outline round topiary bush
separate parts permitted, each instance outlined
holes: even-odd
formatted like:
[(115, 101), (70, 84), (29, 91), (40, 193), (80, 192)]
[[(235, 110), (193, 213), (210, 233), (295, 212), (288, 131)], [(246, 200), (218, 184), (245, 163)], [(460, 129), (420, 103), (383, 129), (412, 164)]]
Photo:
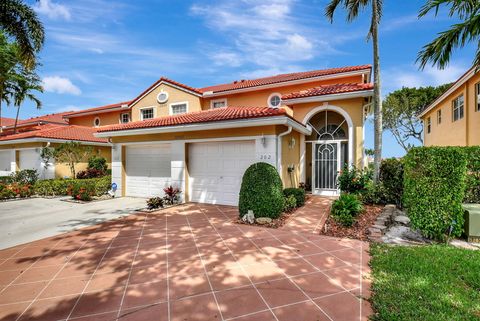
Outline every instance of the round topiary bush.
[(281, 215), (284, 205), (283, 185), (280, 177), (274, 166), (266, 163), (259, 162), (252, 165), (246, 170), (243, 176), (240, 193), (239, 204), (239, 208), (240, 216), (247, 214), (248, 210), (252, 210), (256, 218), (257, 217), (264, 217), (277, 218)]

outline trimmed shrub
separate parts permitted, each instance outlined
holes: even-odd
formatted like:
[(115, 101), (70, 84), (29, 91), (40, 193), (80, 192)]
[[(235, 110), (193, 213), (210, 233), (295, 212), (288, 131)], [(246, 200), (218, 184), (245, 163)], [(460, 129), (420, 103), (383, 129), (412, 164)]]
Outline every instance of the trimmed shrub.
[(60, 196), (67, 195), (67, 188), (72, 181), (75, 181), (72, 179), (49, 179), (47, 180), (41, 180), (36, 182), (34, 186), (34, 190), (37, 195), (44, 196)]
[(361, 192), (365, 190), (367, 185), (372, 179), (372, 171), (368, 169), (360, 170), (353, 166), (354, 167), (345, 166), (338, 177), (338, 186), (341, 192), (348, 193), (357, 193)]
[(79, 179), (85, 179), (96, 178), (105, 176), (105, 172), (101, 170), (94, 168), (88, 168), (85, 170), (81, 171), (77, 173), (76, 178)]
[(32, 185), (28, 184), (24, 184), (13, 182), (15, 183), (7, 184), (0, 184), (0, 199), (10, 199), (19, 197), (20, 198), (24, 198), (32, 196), (34, 192)]
[(11, 178), (12, 182), (22, 184), (26, 184), (33, 185), (38, 179), (38, 174), (36, 170), (26, 169), (25, 170), (21, 170), (11, 174)]
[[(366, 185), (365, 190), (364, 190), (358, 194), (359, 199), (362, 203), (367, 204), (382, 204), (382, 205), (386, 204), (386, 198), (384, 189), (383, 184), (379, 183), (380, 184), (375, 184), (374, 182), (370, 182)], [(399, 183), (403, 184), (403, 181)]]
[(297, 200), (294, 195), (290, 194), (292, 195), (286, 196), (285, 195), (284, 204), (284, 212), (286, 212), (288, 213), (293, 211), (297, 206)]
[(106, 172), (108, 167), (107, 162), (105, 158), (100, 156), (94, 155), (88, 159), (88, 162), (87, 169), (95, 169), (99, 171), (104, 173)]
[(0, 184), (7, 184), (12, 183), (12, 179), (11, 176), (0, 176)]
[(105, 176), (100, 178), (76, 180), (77, 179), (54, 179), (37, 181), (34, 186), (34, 190), (37, 195), (44, 196), (57, 196), (72, 195), (74, 186), (76, 191), (79, 191), (81, 187), (85, 187), (85, 191), (93, 191), (93, 196), (100, 196), (106, 194), (111, 187), (111, 176)]
[(257, 217), (269, 217), (274, 219), (280, 216), (284, 208), (284, 201), (282, 181), (275, 167), (266, 163), (260, 162), (252, 165), (246, 170), (243, 176), (242, 181), (239, 200), (239, 210), (240, 216), (247, 214), (248, 210), (252, 210), (256, 218)]
[(283, 193), (285, 197), (288, 197), (292, 195), (295, 197), (296, 201), (296, 207), (300, 207), (304, 205), (305, 203), (305, 190), (301, 188), (287, 188), (283, 190)]
[(380, 174), (379, 179), (382, 186), (377, 189), (382, 189), (382, 194), (383, 202), (386, 203), (396, 204), (397, 206), (401, 207), (403, 191), (403, 165), (402, 160), (394, 158), (390, 158), (382, 160), (380, 170)]
[(466, 161), (465, 153), (455, 147), (418, 147), (410, 149), (404, 160), (404, 188), (403, 203), (411, 220), (412, 226), (420, 230), (426, 237), (435, 239), (444, 240), (448, 234), (455, 237), (461, 235), (464, 223), (462, 205), (465, 193)]
[(467, 160), (467, 170), (466, 183), (465, 196), (463, 201), (466, 203), (480, 203), (480, 147), (476, 146), (472, 147), (467, 147), (461, 148), (465, 151)]
[(362, 204), (356, 195), (350, 194), (341, 194), (339, 198), (332, 203), (331, 212), (331, 216), (339, 223), (344, 226), (352, 226), (355, 221), (355, 217), (364, 210)]
[(15, 192), (8, 186), (10, 185), (2, 184), (0, 182), (0, 199), (4, 200), (7, 199), (15, 198), (16, 196)]
[(164, 199), (160, 197), (154, 197), (147, 200), (147, 208), (150, 210), (161, 208), (165, 207), (164, 206)]

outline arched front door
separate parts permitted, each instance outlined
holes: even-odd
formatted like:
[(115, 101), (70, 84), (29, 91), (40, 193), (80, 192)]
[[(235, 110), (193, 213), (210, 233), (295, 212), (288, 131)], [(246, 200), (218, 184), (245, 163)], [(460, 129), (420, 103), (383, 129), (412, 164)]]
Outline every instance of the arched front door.
[(345, 121), (341, 115), (331, 111), (323, 111), (313, 117), (309, 122), (313, 130), (312, 136), (308, 137), (307, 143), (312, 143), (312, 153), (311, 157), (312, 171), (311, 177), (312, 193), (323, 195), (338, 195), (338, 176), (341, 170), (348, 162), (348, 142), (347, 129)]

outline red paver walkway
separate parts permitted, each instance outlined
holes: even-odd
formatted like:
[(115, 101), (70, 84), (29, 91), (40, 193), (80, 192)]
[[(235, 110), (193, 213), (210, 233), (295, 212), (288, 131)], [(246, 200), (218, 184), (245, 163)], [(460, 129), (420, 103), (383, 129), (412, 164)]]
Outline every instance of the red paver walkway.
[[(234, 207), (187, 204), (150, 214), (141, 213), (92, 227), (0, 251), (0, 320), (76, 320), (80, 321), (133, 320), (163, 320), (170, 321), (203, 320), (315, 321), (322, 320), (366, 320), (371, 308), (361, 297), (368, 293), (368, 283), (364, 278), (368, 267), (367, 244), (358, 241), (335, 239), (295, 230), (292, 226), (278, 230), (240, 225), (232, 223), (238, 212)], [(304, 208), (300, 219), (311, 209), (323, 209), (316, 199)]]

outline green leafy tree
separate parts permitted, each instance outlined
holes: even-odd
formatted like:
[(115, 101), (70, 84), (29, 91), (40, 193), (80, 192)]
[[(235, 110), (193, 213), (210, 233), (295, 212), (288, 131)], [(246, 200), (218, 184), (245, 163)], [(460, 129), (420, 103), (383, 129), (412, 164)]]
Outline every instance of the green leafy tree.
[(41, 49), (44, 43), (45, 35), (44, 28), (35, 11), (21, 0), (2, 0), (0, 3), (0, 29), (7, 35), (15, 40), (19, 47), (19, 52), (25, 65), (30, 68), (35, 67), (36, 55)]
[(20, 77), (18, 61), (18, 48), (16, 44), (10, 43), (5, 35), (0, 31), (0, 133), (2, 129), (1, 118), (2, 114), (1, 114), (3, 103), (10, 104), (13, 94), (17, 88), (16, 82)]
[(350, 22), (356, 19), (359, 15), (359, 13), (370, 7), (371, 9), (371, 22), (367, 40), (372, 40), (373, 52), (374, 93), (373, 97), (374, 119), (374, 146), (375, 150), (374, 161), (374, 180), (378, 182), (382, 153), (382, 107), (381, 92), (380, 67), (378, 29), (382, 14), (383, 4), (383, 0), (330, 0), (330, 2), (326, 8), (325, 13), (330, 22), (333, 22), (334, 13), (340, 5), (347, 12), (347, 21)]
[(413, 147), (412, 141), (416, 141), (423, 145), (423, 127), (421, 122), (417, 116), (421, 111), (449, 88), (451, 84), (445, 84), (437, 87), (430, 86), (426, 87), (412, 88), (404, 87), (389, 94), (383, 102), (383, 125), (385, 130), (389, 130), (393, 135), (399, 145), (407, 152)]
[(56, 147), (54, 153), (54, 158), (57, 163), (66, 163), (69, 167), (73, 179), (76, 177), (76, 165), (82, 162), (86, 162), (93, 152), (92, 146), (85, 146), (77, 142), (65, 142)]
[(421, 68), (424, 68), (429, 62), (443, 70), (448, 65), (452, 54), (455, 49), (463, 47), (469, 43), (477, 44), (474, 66), (480, 68), (480, 1), (476, 0), (427, 0), (425, 4), (421, 9), (419, 13), (419, 18), (423, 17), (433, 10), (436, 17), (441, 7), (444, 6), (449, 7), (448, 16), (460, 20), (460, 22), (452, 25), (450, 29), (440, 32), (437, 37), (420, 51), (417, 58)]

